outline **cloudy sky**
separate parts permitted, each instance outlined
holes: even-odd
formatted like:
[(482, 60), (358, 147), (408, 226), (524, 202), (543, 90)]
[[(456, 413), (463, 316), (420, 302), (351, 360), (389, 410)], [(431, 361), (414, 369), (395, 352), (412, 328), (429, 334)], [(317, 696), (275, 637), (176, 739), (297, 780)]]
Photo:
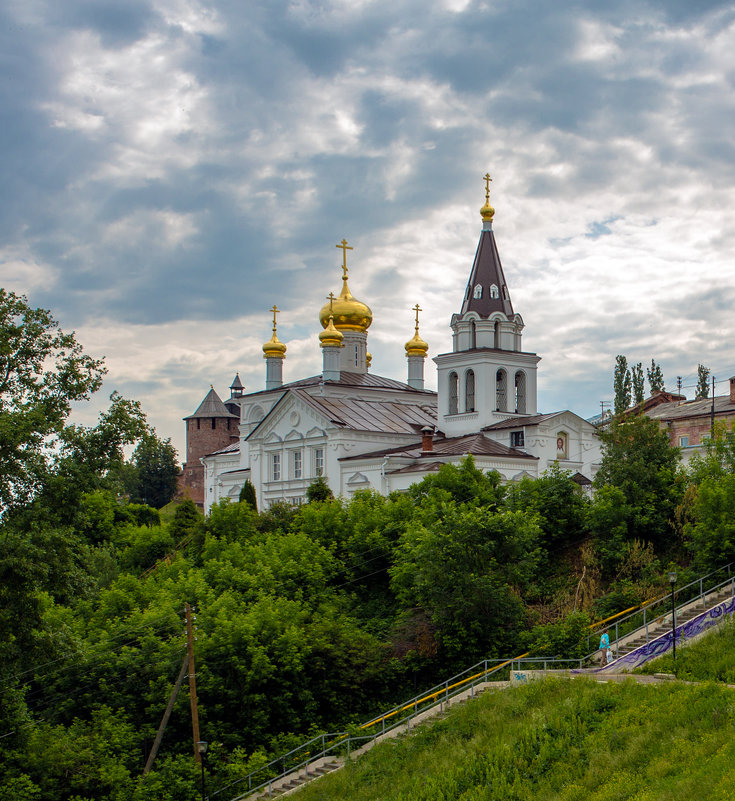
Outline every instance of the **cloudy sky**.
[[(375, 373), (405, 379), (404, 343), (412, 334), (412, 305), (424, 308), (421, 330), (434, 355), (450, 349), (449, 315), (459, 308), (478, 238), (485, 171), (491, 172), (496, 235), (515, 309), (525, 318), (524, 348), (540, 353), (540, 409), (568, 408), (591, 417), (610, 396), (614, 355), (624, 352), (630, 361), (661, 362), (668, 387), (693, 385), (698, 361), (723, 380), (735, 374), (735, 278), (733, 272), (735, 185), (735, 3), (707, 2), (470, 0), (6, 0), (0, 5), (1, 160), (0, 284), (52, 312), (95, 355), (105, 355), (109, 373), (104, 389), (140, 399), (157, 431), (183, 450), (183, 416), (194, 410), (212, 382), (223, 396), (236, 370), (249, 390), (265, 385), (261, 344), (270, 336), (270, 305), (280, 306), (279, 336), (288, 346), (285, 380), (320, 372), (317, 314), (327, 292), (340, 290), (340, 239), (354, 245), (349, 286), (375, 313), (369, 339)], [(92, 421), (106, 400), (103, 394), (79, 419)]]

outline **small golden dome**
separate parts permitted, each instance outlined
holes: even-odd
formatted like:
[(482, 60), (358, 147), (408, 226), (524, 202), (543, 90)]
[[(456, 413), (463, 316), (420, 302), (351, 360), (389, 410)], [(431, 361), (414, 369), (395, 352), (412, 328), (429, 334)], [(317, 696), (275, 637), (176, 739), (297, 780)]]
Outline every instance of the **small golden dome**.
[(336, 246), (343, 249), (343, 285), (339, 296), (323, 306), (319, 314), (319, 319), (323, 328), (327, 328), (330, 316), (333, 315), (334, 326), (341, 331), (355, 331), (366, 332), (372, 322), (372, 312), (368, 306), (352, 296), (348, 286), (347, 280), (346, 249), (353, 249), (347, 245), (347, 241), (343, 239), (341, 244)]
[(418, 314), (421, 310), (418, 304), (412, 309), (416, 312), (415, 327), (414, 337), (405, 344), (406, 356), (413, 356), (426, 357), (428, 352), (429, 346), (419, 335), (419, 329)]
[(276, 332), (276, 315), (279, 311), (275, 305), (270, 310), (273, 314), (273, 320), (272, 335), (271, 339), (262, 346), (264, 354), (264, 358), (285, 358), (285, 354), (287, 349), (286, 345), (279, 341)]
[(489, 199), (489, 184), (492, 180), (488, 172), (484, 177), (483, 176), (486, 186), (486, 191), (485, 204), (480, 211), (483, 221), (492, 221), (494, 216), (495, 210), (490, 204)]
[(366, 366), (369, 368), (371, 365), (372, 359), (372, 355), (370, 352), (366, 352)]
[(344, 336), (341, 331), (336, 329), (333, 323), (333, 314), (330, 314), (327, 327), (318, 335), (321, 347), (342, 347), (344, 346), (343, 342)]

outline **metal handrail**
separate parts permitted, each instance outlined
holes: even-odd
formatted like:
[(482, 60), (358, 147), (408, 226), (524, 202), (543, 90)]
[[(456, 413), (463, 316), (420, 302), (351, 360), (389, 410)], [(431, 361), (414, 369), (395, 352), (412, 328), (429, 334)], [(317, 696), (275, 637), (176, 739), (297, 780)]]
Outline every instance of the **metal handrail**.
[[(380, 730), (367, 735), (351, 735), (348, 731), (319, 735), (275, 759), (244, 777), (228, 784), (210, 795), (213, 798), (228, 789), (248, 780), (248, 790), (231, 800), (238, 801), (259, 790), (274, 783), (341, 748), (345, 748), (349, 756), (354, 743), (371, 741), (405, 723), (410, 730), (410, 721), (419, 714), (447, 701), (467, 688), (472, 688), (511, 664), (513, 660), (525, 657), (527, 653), (511, 659), (501, 660), (484, 660), (424, 692), (419, 694), (409, 701), (397, 706), (380, 716), (360, 725), (359, 729), (366, 729), (381, 724)], [(272, 771), (280, 765), (282, 771), (271, 776), (253, 786), (253, 777), (266, 771)], [(305, 758), (286, 766), (287, 759), (300, 751)], [(320, 741), (322, 745), (320, 751), (314, 752), (303, 750)], [(410, 710), (409, 715), (393, 720), (386, 727), (386, 721)], [(471, 673), (481, 666), (482, 670)]]
[[(433, 701), (420, 709), (422, 713), (461, 692), (460, 688), (467, 686), (473, 687), (480, 677), (488, 678), (509, 665), (512, 672), (517, 661), (519, 671), (521, 662), (543, 663), (545, 671), (548, 664), (573, 663), (581, 667), (598, 653), (597, 648), (585, 656), (574, 659), (561, 659), (557, 657), (529, 657), (527, 652), (519, 656), (504, 660), (497, 659), (481, 661), (441, 683), (359, 726), (362, 731), (382, 723), (381, 730), (372, 734), (354, 736), (345, 731), (318, 735), (243, 777), (212, 793), (212, 799), (225, 790), (248, 780), (248, 791), (231, 800), (238, 801), (266, 786), (295, 772), (342, 747), (346, 747), (349, 755), (353, 743), (364, 740), (370, 741), (405, 723), (410, 727), (410, 722), (419, 712), (418, 705)], [(675, 595), (699, 584), (699, 598), (715, 592), (733, 579), (735, 561), (701, 577), (674, 591)], [(644, 627), (648, 635), (647, 611), (657, 605), (670, 599), (669, 594), (663, 597), (629, 609), (591, 625), (590, 629), (611, 621), (629, 612), (627, 616), (615, 621), (615, 649), (617, 654), (620, 625), (643, 611), (644, 625), (625, 633), (624, 637)], [(318, 753), (305, 752), (305, 759), (286, 768), (286, 759), (320, 741), (322, 747)], [(256, 786), (252, 786), (252, 777), (281, 764), (282, 772), (268, 778)], [(704, 591), (704, 581), (727, 569), (728, 579)], [(387, 728), (385, 722), (410, 709), (412, 713), (391, 723)], [(462, 677), (482, 666), (485, 668), (462, 679)], [(683, 602), (687, 604), (697, 597), (696, 593)], [(500, 662), (489, 670), (490, 664)], [(333, 738), (330, 743), (325, 742), (329, 738)]]

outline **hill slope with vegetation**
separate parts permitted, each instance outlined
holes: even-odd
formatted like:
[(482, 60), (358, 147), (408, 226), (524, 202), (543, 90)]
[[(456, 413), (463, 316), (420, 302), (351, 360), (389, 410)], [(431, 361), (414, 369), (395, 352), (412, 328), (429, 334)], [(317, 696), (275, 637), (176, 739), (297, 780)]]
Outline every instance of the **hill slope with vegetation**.
[(585, 650), (589, 622), (666, 593), (665, 568), (676, 562), (681, 584), (696, 572), (735, 559), (732, 510), (735, 506), (735, 444), (723, 434), (688, 475), (664, 432), (642, 416), (612, 423), (602, 434), (605, 453), (592, 500), (556, 465), (541, 478), (503, 486), (497, 473), (482, 474), (471, 461), (444, 467), (403, 494), (357, 493), (351, 500), (330, 498), (323, 481), (303, 508), (276, 505), (258, 513), (247, 500), (217, 505), (205, 521), (189, 500), (157, 512), (170, 496), (173, 457), (170, 445), (155, 438), (138, 403), (115, 395), (95, 426), (72, 425), (70, 408), (100, 387), (104, 365), (86, 357), (72, 335), (62, 334), (48, 311), (30, 309), (23, 298), (0, 291), (0, 503), (0, 799), (188, 801), (197, 791), (187, 693), (179, 694), (153, 770), (143, 783), (141, 773), (186, 648), (182, 615), (185, 602), (197, 608), (196, 665), (202, 738), (209, 741), (210, 786), (221, 787), (316, 733), (359, 722), (481, 659), (520, 654), (577, 656)]

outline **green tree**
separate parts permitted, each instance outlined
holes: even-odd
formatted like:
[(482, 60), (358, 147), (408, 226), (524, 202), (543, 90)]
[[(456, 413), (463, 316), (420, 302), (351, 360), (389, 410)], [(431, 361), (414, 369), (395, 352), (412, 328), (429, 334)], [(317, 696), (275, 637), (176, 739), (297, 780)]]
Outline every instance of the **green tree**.
[(257, 498), (255, 489), (251, 481), (247, 478), (240, 492), (238, 501), (241, 503), (246, 503), (255, 511), (257, 511)]
[(402, 607), (407, 610), (419, 607), (426, 610), (434, 624), (446, 658), (455, 661), (461, 657), (463, 662), (483, 655), (505, 653), (514, 647), (517, 634), (525, 623), (525, 609), (520, 594), (533, 577), (539, 558), (538, 543), (541, 533), (533, 515), (518, 511), (497, 511), (491, 508), (451, 502), (444, 503), (443, 516), (409, 524), (398, 545), (394, 564), (390, 571), (392, 586)]
[(709, 397), (710, 384), (709, 380), (710, 376), (710, 370), (701, 364), (698, 364), (698, 379), (695, 399), (699, 400), (704, 399)]
[(631, 406), (631, 375), (627, 365), (627, 359), (623, 354), (616, 356), (616, 363), (614, 373), (614, 414), (619, 415)]
[(177, 454), (169, 438), (162, 440), (153, 431), (144, 433), (133, 454), (132, 461), (136, 468), (137, 484), (135, 495), (131, 498), (134, 502), (147, 504), (157, 509), (163, 507), (172, 500), (176, 492), (180, 471), (177, 460)]
[(642, 363), (638, 362), (631, 369), (633, 403), (636, 405), (642, 404), (645, 399), (644, 374), (643, 373)]
[(664, 380), (662, 371), (659, 365), (658, 366), (653, 358), (651, 364), (651, 368), (646, 370), (648, 380), (651, 394), (664, 390)]
[(571, 473), (562, 469), (558, 464), (554, 464), (537, 479), (525, 478), (509, 487), (506, 502), (508, 507), (513, 510), (520, 510), (536, 514), (543, 536), (542, 541), (548, 549), (561, 544), (578, 543), (586, 531), (588, 500), (580, 486), (572, 480)]
[(323, 476), (319, 476), (307, 487), (306, 495), (308, 503), (317, 502), (322, 502), (333, 499), (334, 497), (333, 493)]
[[(603, 446), (603, 453), (600, 468), (593, 482), (597, 492), (592, 505), (592, 516), (599, 538), (608, 536), (603, 517), (600, 517), (600, 506), (604, 502), (616, 518), (616, 530), (622, 523), (626, 540), (636, 539), (646, 542), (653, 542), (657, 549), (663, 549), (672, 544), (674, 513), (683, 493), (684, 479), (679, 466), (679, 449), (670, 445), (668, 433), (660, 428), (658, 423), (643, 415), (637, 415), (624, 420), (615, 420), (599, 433)], [(623, 492), (618, 504), (607, 504), (608, 496), (598, 492), (605, 487), (613, 487)]]
[(104, 370), (102, 362), (84, 354), (73, 333), (64, 334), (48, 310), (30, 308), (26, 298), (0, 288), (0, 509), (5, 510), (27, 501), (39, 489), (47, 467), (47, 447), (50, 438), (60, 435), (70, 413), (72, 402), (86, 399), (101, 386)]

